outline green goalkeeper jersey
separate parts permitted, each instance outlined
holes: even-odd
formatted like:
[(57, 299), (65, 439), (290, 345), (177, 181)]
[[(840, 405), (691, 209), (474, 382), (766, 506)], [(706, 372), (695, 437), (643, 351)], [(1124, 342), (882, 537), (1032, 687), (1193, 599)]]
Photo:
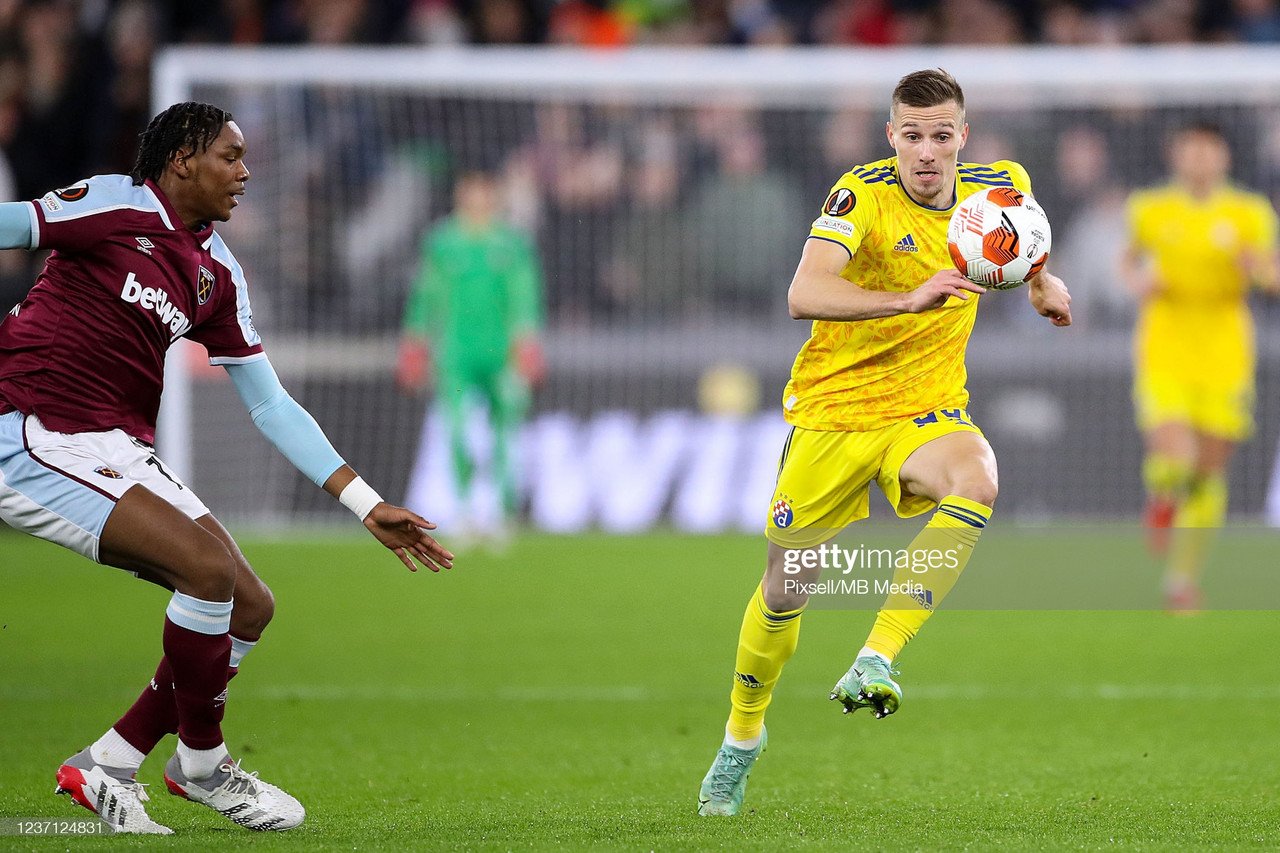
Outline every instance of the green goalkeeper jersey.
[(450, 216), (431, 229), (423, 239), (419, 271), (411, 292), (404, 319), (405, 333), (429, 339), (437, 352), (441, 369), (466, 365), (504, 363), (509, 359), (512, 342), (522, 336), (540, 332), (543, 325), (542, 278), (536, 250), (527, 236), (511, 226), (497, 221), (482, 229), (469, 228), (457, 216)]

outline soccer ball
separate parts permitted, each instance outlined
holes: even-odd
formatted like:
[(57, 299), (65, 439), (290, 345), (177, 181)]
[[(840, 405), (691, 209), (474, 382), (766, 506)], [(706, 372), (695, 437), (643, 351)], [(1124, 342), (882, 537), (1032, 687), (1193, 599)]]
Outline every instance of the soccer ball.
[(1045, 266), (1051, 246), (1051, 228), (1044, 211), (1032, 197), (1012, 187), (994, 187), (977, 192), (960, 203), (951, 217), (948, 232), (948, 250), (957, 269), (972, 281), (985, 287), (1000, 290), (1016, 288), (1035, 276)]

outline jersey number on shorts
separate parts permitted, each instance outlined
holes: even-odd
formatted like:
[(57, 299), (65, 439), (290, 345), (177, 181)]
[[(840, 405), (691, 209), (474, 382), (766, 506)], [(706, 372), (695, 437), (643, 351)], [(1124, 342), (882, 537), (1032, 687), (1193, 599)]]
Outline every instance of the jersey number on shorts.
[(973, 427), (973, 424), (966, 418), (964, 410), (958, 409), (942, 409), (937, 412), (932, 412), (927, 415), (913, 419), (913, 421), (918, 427), (922, 427), (932, 424), (938, 423), (938, 415), (939, 413), (949, 420), (961, 425)]

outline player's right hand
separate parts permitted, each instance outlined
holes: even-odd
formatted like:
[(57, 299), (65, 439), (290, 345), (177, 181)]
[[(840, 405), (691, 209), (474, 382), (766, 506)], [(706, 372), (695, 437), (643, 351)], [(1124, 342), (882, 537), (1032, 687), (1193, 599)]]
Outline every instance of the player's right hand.
[(971, 281), (953, 267), (938, 272), (919, 287), (907, 294), (905, 313), (918, 313), (942, 307), (951, 296), (967, 301), (969, 293), (981, 294), (986, 292), (985, 288)]
[(426, 341), (412, 338), (406, 338), (401, 341), (397, 359), (396, 381), (401, 390), (407, 393), (416, 393), (426, 386), (431, 366), (430, 350)]
[(393, 552), (410, 571), (417, 572), (416, 560), (434, 572), (452, 568), (454, 556), (426, 531), (435, 529), (436, 525), (408, 509), (383, 502), (376, 505), (363, 522), (366, 528), (386, 547)]

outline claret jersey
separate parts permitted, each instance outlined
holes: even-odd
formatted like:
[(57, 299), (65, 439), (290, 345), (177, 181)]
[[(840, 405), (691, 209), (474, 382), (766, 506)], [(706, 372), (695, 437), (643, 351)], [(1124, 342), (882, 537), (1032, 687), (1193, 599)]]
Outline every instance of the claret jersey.
[[(796, 358), (783, 398), (787, 422), (811, 430), (869, 431), (945, 407), (963, 408), (967, 403), (965, 349), (974, 324), (978, 299), (976, 294), (967, 300), (951, 298), (940, 310), (850, 322), (814, 321), (811, 336)], [(1030, 181), (1022, 165), (1005, 160), (988, 165), (959, 163), (955, 201), (946, 209), (927, 208), (912, 200), (898, 181), (896, 157), (853, 168), (835, 184), (808, 236), (836, 243), (847, 250), (851, 258), (840, 275), (848, 281), (868, 290), (907, 292), (920, 286), (937, 272), (954, 267), (947, 250), (947, 228), (955, 203), (984, 188), (1010, 185), (1030, 194)]]
[(32, 248), (53, 249), (28, 297), (0, 321), (0, 413), (15, 410), (38, 416), (49, 430), (72, 433), (118, 429), (152, 444), (163, 383), (164, 358), (170, 345), (182, 336), (204, 345), (215, 365), (262, 358), (263, 346), (253, 324), (246, 282), (240, 265), (209, 224), (194, 232), (185, 226), (161, 190), (150, 180), (136, 187), (127, 175), (105, 175), (50, 193), (31, 203)]

